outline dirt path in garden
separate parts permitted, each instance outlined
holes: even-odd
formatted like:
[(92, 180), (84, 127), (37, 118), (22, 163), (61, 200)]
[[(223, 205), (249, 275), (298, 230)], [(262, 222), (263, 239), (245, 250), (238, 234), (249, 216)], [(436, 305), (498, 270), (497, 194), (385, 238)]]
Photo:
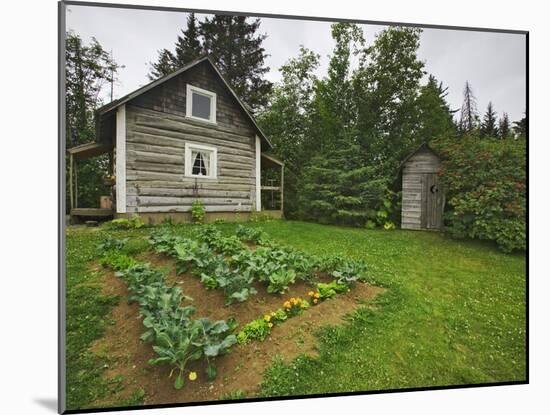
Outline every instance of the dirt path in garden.
[[(314, 333), (320, 326), (344, 324), (343, 316), (350, 313), (364, 301), (368, 301), (381, 292), (382, 288), (359, 283), (348, 293), (339, 295), (307, 310), (301, 315), (289, 319), (275, 328), (264, 342), (252, 342), (246, 345), (235, 345), (229, 354), (217, 358), (218, 377), (212, 382), (207, 381), (204, 374), (204, 362), (192, 362), (187, 368), (198, 373), (198, 379), (192, 382), (187, 379), (183, 389), (177, 391), (173, 386), (174, 377), (168, 378), (171, 368), (148, 365), (148, 360), (155, 356), (150, 344), (141, 342), (139, 338), (144, 331), (137, 304), (127, 304), (128, 292), (125, 283), (108, 270), (104, 270), (106, 277), (105, 293), (119, 295), (121, 299), (119, 305), (114, 308), (111, 315), (113, 322), (104, 336), (93, 344), (91, 350), (109, 357), (111, 362), (104, 375), (107, 380), (122, 376), (124, 388), (109, 400), (97, 402), (97, 406), (112, 406), (116, 400), (127, 398), (142, 387), (145, 392), (144, 404), (160, 404), (199, 401), (213, 401), (239, 389), (249, 398), (257, 392), (265, 370), (271, 365), (273, 357), (279, 355), (288, 363), (301, 354), (317, 355), (317, 339)], [(256, 285), (258, 293), (245, 302), (225, 307), (223, 293), (218, 290), (205, 290), (199, 279), (188, 274), (176, 276), (174, 260), (149, 253), (139, 256), (139, 260), (149, 262), (156, 268), (168, 270), (167, 284), (178, 284), (186, 295), (192, 297), (194, 301), (184, 301), (184, 305), (192, 304), (197, 310), (195, 317), (207, 317), (217, 319), (235, 318), (240, 327), (250, 321), (280, 307), (287, 298), (299, 296), (306, 299), (311, 287), (300, 281), (293, 285), (288, 293), (283, 296), (268, 294), (263, 286)]]

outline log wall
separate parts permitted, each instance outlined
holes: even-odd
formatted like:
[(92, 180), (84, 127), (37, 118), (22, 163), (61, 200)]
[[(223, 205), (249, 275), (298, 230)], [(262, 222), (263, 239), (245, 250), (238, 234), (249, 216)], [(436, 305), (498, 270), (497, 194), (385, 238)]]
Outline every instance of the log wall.
[[(241, 212), (251, 211), (255, 205), (255, 131), (250, 121), (212, 69), (206, 65), (198, 66), (137, 97), (127, 104), (126, 119), (127, 131), (126, 157), (127, 209), (129, 213), (144, 213), (189, 212), (193, 201), (199, 199), (205, 204), (207, 212)], [(185, 142), (209, 145), (217, 148), (217, 179), (185, 177)], [(210, 124), (185, 118), (186, 83), (217, 93), (217, 125)]]

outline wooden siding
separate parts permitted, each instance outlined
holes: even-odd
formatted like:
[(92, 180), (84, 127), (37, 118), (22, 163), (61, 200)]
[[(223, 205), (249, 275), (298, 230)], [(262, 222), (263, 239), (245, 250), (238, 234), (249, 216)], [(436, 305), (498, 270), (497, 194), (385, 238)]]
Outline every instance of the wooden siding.
[(212, 67), (205, 61), (179, 75), (144, 93), (131, 101), (132, 105), (182, 117), (186, 116), (186, 105), (187, 83), (208, 91), (216, 93), (217, 106), (216, 115), (217, 127), (234, 129), (239, 134), (249, 137), (256, 133), (250, 120)]
[[(256, 182), (255, 159), (255, 135), (252, 129), (241, 129), (207, 124), (187, 119), (183, 116), (170, 113), (165, 113), (132, 105), (127, 105), (127, 200), (128, 212), (148, 213), (161, 212), (188, 212), (194, 200), (199, 199), (205, 204), (207, 212), (226, 212), (251, 211), (255, 205)], [(217, 147), (217, 179), (200, 178), (196, 179), (184, 176), (185, 142), (206, 144)], [(199, 188), (195, 190), (195, 182)]]
[(404, 229), (422, 229), (426, 228), (426, 219), (427, 177), (431, 174), (437, 174), (442, 166), (438, 156), (428, 149), (423, 148), (407, 160), (402, 169), (402, 222), (401, 227)]

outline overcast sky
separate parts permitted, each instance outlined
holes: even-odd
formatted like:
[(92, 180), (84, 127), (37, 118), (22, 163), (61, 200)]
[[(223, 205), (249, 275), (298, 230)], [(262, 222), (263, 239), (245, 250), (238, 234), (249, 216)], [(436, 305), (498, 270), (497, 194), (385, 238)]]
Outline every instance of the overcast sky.
[[(499, 116), (504, 112), (508, 113), (512, 121), (520, 119), (525, 111), (526, 70), (525, 35), (436, 29), (423, 29), (418, 55), (425, 63), (425, 71), (432, 74), (448, 88), (447, 99), (452, 109), (461, 108), (463, 87), (467, 79), (470, 83), (477, 99), (479, 112), (484, 113), (488, 102), (492, 101)], [(86, 43), (94, 36), (106, 50), (111, 50), (117, 63), (125, 66), (119, 73), (119, 82), (115, 87), (115, 98), (122, 96), (149, 82), (147, 75), (150, 67), (149, 62), (156, 60), (159, 49), (166, 48), (173, 50), (176, 37), (185, 26), (187, 13), (177, 12), (122, 9), (82, 6), (68, 6), (67, 28), (80, 35)], [(287, 19), (261, 18), (260, 31), (269, 35), (263, 44), (268, 54), (267, 64), (270, 68), (267, 78), (274, 82), (280, 80), (279, 67), (291, 57), (296, 57), (301, 44), (321, 55), (321, 65), (317, 75), (324, 76), (333, 44), (330, 34), (330, 23)], [(360, 25), (364, 31), (367, 43), (371, 43), (376, 33), (385, 27), (377, 25)]]

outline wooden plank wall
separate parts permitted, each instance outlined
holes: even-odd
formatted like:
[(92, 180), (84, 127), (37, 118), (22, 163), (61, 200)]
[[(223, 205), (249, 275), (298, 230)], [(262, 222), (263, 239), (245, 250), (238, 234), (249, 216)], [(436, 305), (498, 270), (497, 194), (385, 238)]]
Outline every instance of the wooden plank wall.
[[(187, 72), (146, 93), (127, 104), (127, 212), (185, 212), (190, 210), (192, 202), (198, 198), (205, 204), (207, 212), (228, 212), (251, 211), (255, 205), (255, 131), (234, 99), (209, 68), (201, 65), (195, 70)], [(197, 143), (218, 147), (217, 179), (193, 178), (184, 176), (185, 142)], [(217, 125), (185, 119), (186, 88), (187, 81), (191, 84), (217, 93)], [(197, 183), (198, 190), (194, 189)]]
[(425, 206), (425, 175), (428, 173), (437, 173), (441, 167), (440, 159), (434, 153), (427, 149), (421, 149), (408, 160), (403, 167), (402, 172), (402, 222), (401, 227), (404, 229), (422, 229), (426, 226), (422, 222), (422, 211)]

